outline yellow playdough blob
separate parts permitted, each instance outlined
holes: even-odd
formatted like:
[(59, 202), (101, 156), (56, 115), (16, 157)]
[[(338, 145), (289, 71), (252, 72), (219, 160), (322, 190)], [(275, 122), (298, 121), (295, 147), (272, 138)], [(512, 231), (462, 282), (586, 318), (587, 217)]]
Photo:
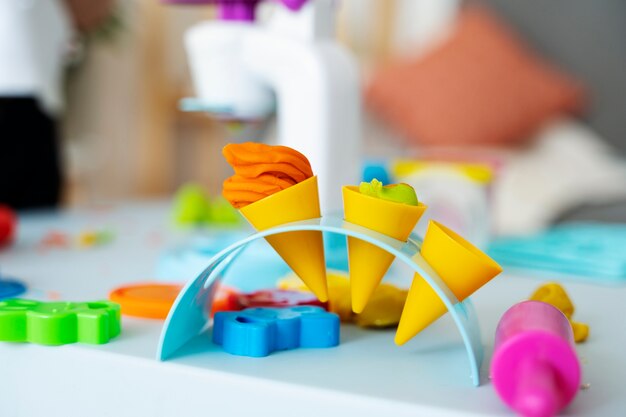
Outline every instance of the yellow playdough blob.
[[(395, 327), (399, 322), (405, 300), (408, 292), (393, 285), (385, 283), (380, 284), (374, 292), (368, 304), (362, 313), (358, 314), (353, 313), (351, 306), (350, 285), (348, 274), (340, 271), (327, 271), (329, 299), (328, 303), (329, 311), (339, 315), (342, 322), (355, 323), (361, 327), (374, 328), (382, 328)], [(278, 282), (278, 288), (285, 290), (309, 291), (306, 286), (295, 274), (291, 273)]]
[(552, 305), (560, 310), (568, 319), (572, 327), (575, 342), (578, 343), (584, 342), (588, 338), (589, 332), (589, 326), (584, 323), (576, 322), (572, 321), (575, 308), (570, 298), (564, 288), (558, 283), (551, 282), (542, 285), (531, 295), (530, 300), (541, 301)]

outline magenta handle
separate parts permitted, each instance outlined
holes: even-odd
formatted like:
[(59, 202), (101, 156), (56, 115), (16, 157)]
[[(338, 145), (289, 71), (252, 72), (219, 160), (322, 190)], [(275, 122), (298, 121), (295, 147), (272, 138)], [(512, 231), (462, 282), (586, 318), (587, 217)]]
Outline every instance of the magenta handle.
[(519, 380), (517, 387), (516, 401), (513, 408), (520, 412), (523, 415), (529, 417), (536, 417), (553, 416), (557, 414), (562, 405), (563, 401), (554, 370), (550, 364), (540, 360), (534, 360), (530, 359), (520, 364), (517, 376)]
[(283, 4), (284, 5), (289, 9), (293, 11), (299, 11), (308, 0), (281, 0)]
[[(219, 6), (219, 10), (218, 15), (220, 20), (235, 21), (254, 21), (256, 7), (261, 0), (160, 0), (167, 4), (190, 5), (205, 5), (214, 4)], [(284, 6), (293, 11), (298, 11), (309, 0), (281, 0)]]
[(524, 301), (513, 306), (503, 315), (497, 327), (494, 354), (491, 365), (491, 375), (493, 384), (502, 400), (523, 416), (532, 417), (552, 417), (573, 400), (579, 388), (581, 379), (580, 366), (574, 347), (572, 327), (566, 317), (556, 307), (539, 301)]

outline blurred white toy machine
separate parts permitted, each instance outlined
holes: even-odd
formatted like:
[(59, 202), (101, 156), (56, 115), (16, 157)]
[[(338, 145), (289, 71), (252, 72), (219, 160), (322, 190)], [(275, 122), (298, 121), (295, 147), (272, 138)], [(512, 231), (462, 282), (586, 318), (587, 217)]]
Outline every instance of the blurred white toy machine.
[(217, 4), (219, 19), (198, 24), (187, 30), (185, 41), (196, 98), (183, 100), (183, 110), (205, 111), (220, 119), (244, 121), (266, 119), (277, 110), (278, 144), (291, 147), (307, 155), (318, 178), (321, 204), (323, 214), (341, 210), (341, 185), (358, 182), (359, 176), (361, 130), (361, 106), (359, 77), (356, 64), (348, 52), (333, 40), (336, 1), (330, 0), (283, 0), (273, 8), (263, 25), (255, 22), (256, 7), (262, 0), (165, 0), (173, 4)]

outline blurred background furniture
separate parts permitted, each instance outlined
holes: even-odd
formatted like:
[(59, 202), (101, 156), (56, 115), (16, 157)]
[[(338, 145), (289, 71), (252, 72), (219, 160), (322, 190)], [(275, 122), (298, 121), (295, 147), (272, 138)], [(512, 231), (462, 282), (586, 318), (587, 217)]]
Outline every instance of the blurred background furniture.
[[(178, 110), (178, 100), (191, 92), (189, 74), (182, 44), (182, 34), (186, 28), (214, 14), (213, 7), (176, 8), (167, 7), (152, 0), (118, 0), (124, 24), (110, 40), (89, 42), (83, 62), (70, 72), (68, 79), (69, 103), (65, 128), (67, 157), (70, 167), (70, 190), (67, 201), (85, 203), (103, 200), (170, 195), (181, 184), (191, 180), (204, 184), (215, 194), (226, 173), (218, 151), (231, 135), (256, 136), (262, 131), (249, 126), (225, 126), (201, 115), (186, 114)], [(626, 52), (621, 41), (626, 38), (626, 4), (617, 0), (586, 1), (582, 0), (534, 0), (523, 2), (510, 2), (502, 0), (345, 0), (340, 3), (338, 38), (358, 56), (366, 80), (381, 64), (399, 55), (420, 56), (435, 48), (451, 31), (460, 9), (469, 3), (479, 3), (488, 7), (535, 52), (584, 84), (590, 102), (582, 119), (611, 150), (626, 151), (626, 123), (623, 118), (623, 110), (626, 106)], [(374, 118), (365, 120), (366, 153), (379, 157), (393, 157), (406, 153), (406, 146), (398, 135)], [(559, 219), (594, 217), (625, 220), (625, 206), (611, 200), (608, 207), (591, 208), (593, 201), (586, 204), (587, 208), (572, 208), (561, 214)], [(261, 17), (273, 11), (271, 3), (261, 10)], [(267, 133), (275, 134), (270, 126)]]

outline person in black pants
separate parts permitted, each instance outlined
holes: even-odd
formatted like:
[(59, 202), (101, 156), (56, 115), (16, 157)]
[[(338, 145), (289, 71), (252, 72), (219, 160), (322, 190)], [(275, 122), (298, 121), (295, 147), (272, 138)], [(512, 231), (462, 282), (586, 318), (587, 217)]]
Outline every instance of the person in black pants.
[(56, 121), (42, 111), (36, 99), (27, 97), (0, 97), (0, 203), (7, 204), (15, 209), (52, 207), (60, 203), (62, 176), (57, 127)]
[[(59, 204), (61, 197), (63, 180), (58, 125), (55, 116), (63, 107), (57, 103), (56, 111), (51, 111), (52, 100), (46, 92), (56, 91), (61, 79), (56, 77), (55, 66), (34, 59), (32, 65), (38, 65), (44, 76), (33, 79), (27, 74), (23, 78), (20, 73), (29, 54), (18, 54), (16, 69), (0, 72), (3, 77), (0, 92), (0, 204), (6, 204), (16, 209), (53, 207)], [(59, 10), (61, 14), (66, 14), (75, 31), (85, 34), (97, 28), (110, 16), (116, 0), (60, 0), (56, 6), (48, 4), (47, 15), (51, 22), (65, 21), (52, 12)], [(0, 17), (4, 17), (4, 22), (13, 22), (13, 16), (20, 13), (36, 22), (37, 13), (31, 13), (29, 7), (42, 6), (36, 2), (25, 9), (17, 9), (14, 4), (0, 2), (5, 8), (0, 10)], [(5, 46), (0, 53), (1, 58), (0, 66), (12, 64), (11, 55), (16, 50), (8, 40), (8, 35), (5, 30), (0, 46)], [(58, 35), (60, 23), (48, 27), (44, 25), (43, 29), (52, 29), (53, 36), (46, 38), (52, 42), (43, 46), (59, 53), (58, 62), (61, 62), (61, 50), (56, 43), (54, 33)], [(46, 39), (45, 34), (36, 36), (26, 37), (25, 45), (42, 47), (42, 39)], [(24, 25), (29, 31), (40, 26)], [(31, 52), (34, 56), (38, 51), (35, 47)]]

